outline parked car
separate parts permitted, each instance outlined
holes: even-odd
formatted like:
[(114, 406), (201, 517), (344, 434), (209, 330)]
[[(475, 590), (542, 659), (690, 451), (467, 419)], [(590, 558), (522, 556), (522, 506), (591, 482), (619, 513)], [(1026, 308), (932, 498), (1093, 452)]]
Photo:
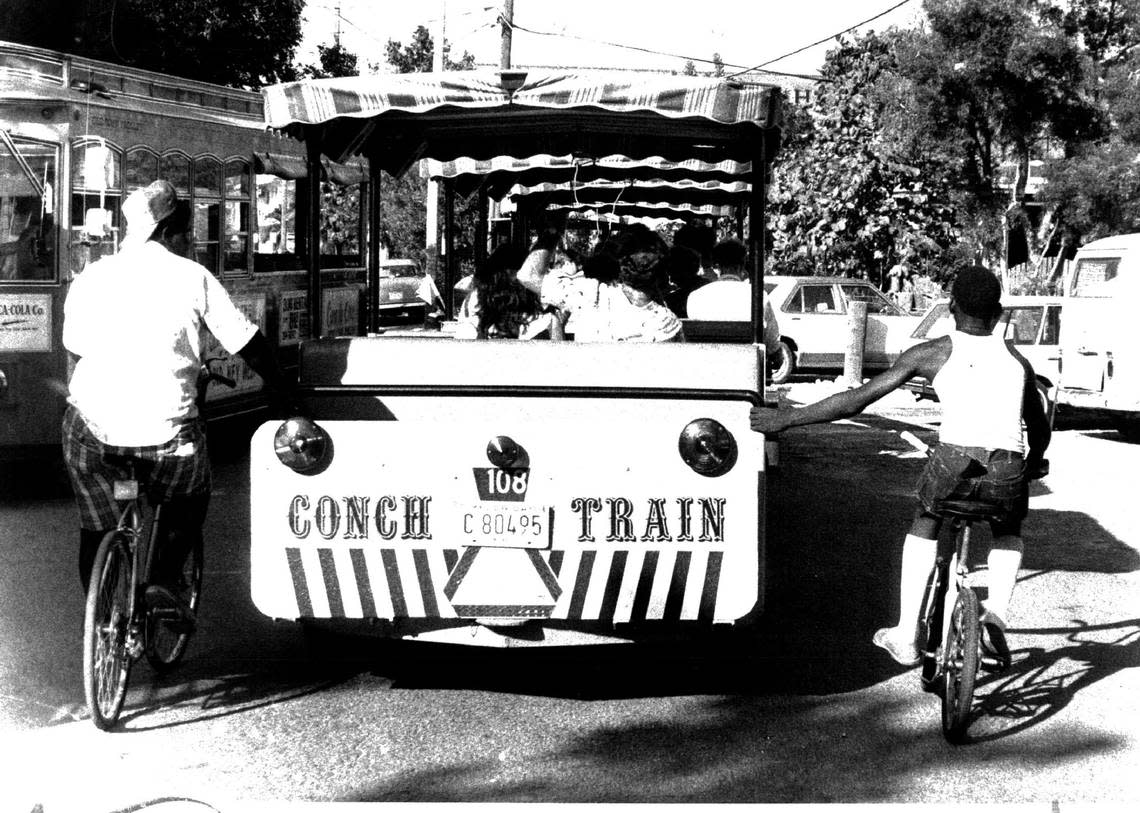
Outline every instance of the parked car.
[(868, 315), (863, 361), (864, 369), (873, 372), (887, 369), (910, 343), (909, 338), (920, 317), (906, 313), (870, 282), (854, 278), (802, 276), (766, 276), (764, 280), (765, 292), (775, 310), (780, 330), (779, 362), (774, 364), (771, 377), (772, 383), (783, 383), (798, 369), (842, 372), (849, 340), (848, 309), (851, 301), (866, 301)]
[(422, 295), (421, 289), (425, 284), (425, 277), (416, 261), (409, 259), (394, 259), (379, 262), (379, 271), (378, 325), (385, 326), (416, 324), (422, 324), (425, 320), (430, 304)]
[[(1047, 416), (1052, 419), (1060, 370), (1060, 351), (1059, 346), (1063, 298), (1059, 296), (1021, 296), (1007, 295), (1002, 297), (1003, 313), (997, 328), (1007, 340), (1011, 341), (1032, 365), (1038, 381), (1038, 387)], [(912, 344), (949, 334), (955, 328), (948, 300), (940, 300), (929, 308), (912, 334)], [(917, 378), (907, 383), (906, 387), (924, 397), (936, 399), (936, 395), (930, 383), (923, 378)]]

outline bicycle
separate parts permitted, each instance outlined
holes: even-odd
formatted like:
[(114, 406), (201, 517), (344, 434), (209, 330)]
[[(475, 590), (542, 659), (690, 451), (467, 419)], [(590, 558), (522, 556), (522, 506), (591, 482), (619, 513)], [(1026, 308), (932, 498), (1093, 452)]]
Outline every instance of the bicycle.
[[(128, 477), (114, 482), (114, 499), (125, 502), (116, 527), (105, 535), (95, 555), (84, 615), (83, 679), (86, 702), (96, 727), (107, 731), (117, 723), (124, 703), (131, 666), (145, 654), (155, 671), (162, 673), (174, 667), (183, 657), (194, 630), (182, 624), (179, 612), (173, 608), (148, 607), (143, 594), (152, 577), (162, 505), (149, 508), (142, 483), (146, 480), (143, 462), (129, 456), (105, 455), (105, 459), (125, 469)], [(182, 597), (195, 613), (201, 597), (203, 569), (203, 544), (200, 536), (188, 553), (182, 569)], [(219, 359), (206, 359), (198, 384), (199, 420), (207, 386), (213, 380), (231, 388), (237, 385), (232, 379), (212, 371), (209, 365)]]
[[(928, 581), (924, 609), (920, 622), (918, 639), (921, 644), (921, 679), (924, 690), (938, 693), (941, 698), (941, 724), (944, 737), (952, 744), (963, 743), (970, 723), (977, 675), (982, 663), (982, 626), (980, 604), (976, 591), (969, 583), (969, 559), (972, 524), (993, 519), (993, 505), (973, 500), (943, 500), (936, 514), (948, 522), (955, 541), (953, 554), (948, 558), (940, 553)], [(1037, 479), (1048, 474), (1048, 460), (1042, 460), (1038, 469), (1029, 475), (1030, 479)], [(1011, 662), (1004, 656), (997, 656), (997, 669), (1007, 668)]]

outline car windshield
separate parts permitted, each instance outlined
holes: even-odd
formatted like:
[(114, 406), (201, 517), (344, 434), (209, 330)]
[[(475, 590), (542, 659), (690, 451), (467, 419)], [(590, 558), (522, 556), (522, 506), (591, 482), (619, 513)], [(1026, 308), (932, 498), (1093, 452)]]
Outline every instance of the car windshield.
[(952, 332), (954, 325), (949, 310), (949, 302), (941, 302), (933, 306), (923, 318), (912, 334), (912, 338), (931, 339), (946, 335)]
[(873, 313), (895, 315), (901, 314), (901, 310), (881, 293), (869, 285), (853, 284), (844, 284), (840, 286), (844, 295), (849, 302), (856, 301), (863, 301), (867, 303), (867, 313)]
[(419, 271), (417, 266), (410, 264), (408, 265), (398, 265), (390, 266), (389, 268), (391, 276), (404, 278), (411, 277), (419, 276)]
[(1106, 297), (1110, 295), (1109, 290), (1105, 285), (1117, 277), (1120, 257), (1110, 258), (1086, 258), (1078, 261), (1070, 283), (1070, 295), (1077, 297)]
[(1006, 339), (1012, 340), (1015, 345), (1026, 345), (1035, 344), (1040, 330), (1043, 309), (1039, 307), (1015, 307), (1007, 310), (1007, 323), (1004, 335)]

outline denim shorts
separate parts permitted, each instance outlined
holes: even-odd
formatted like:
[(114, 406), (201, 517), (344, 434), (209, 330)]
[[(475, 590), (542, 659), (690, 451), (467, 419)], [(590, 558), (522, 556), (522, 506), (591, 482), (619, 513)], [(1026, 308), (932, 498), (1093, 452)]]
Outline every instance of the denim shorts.
[(990, 504), (993, 508), (994, 521), (1004, 525), (1019, 523), (1025, 518), (1028, 508), (1028, 483), (1023, 455), (1013, 451), (960, 446), (943, 443), (933, 449), (917, 484), (918, 499), (926, 512), (937, 513), (942, 500), (972, 500)]

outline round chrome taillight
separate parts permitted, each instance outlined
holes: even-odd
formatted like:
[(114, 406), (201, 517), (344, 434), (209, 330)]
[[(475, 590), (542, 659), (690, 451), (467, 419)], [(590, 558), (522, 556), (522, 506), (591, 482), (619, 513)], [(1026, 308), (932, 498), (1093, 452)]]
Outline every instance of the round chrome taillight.
[(680, 435), (678, 445), (680, 455), (686, 464), (699, 474), (710, 477), (722, 476), (733, 467), (738, 457), (738, 447), (734, 437), (721, 423), (708, 417), (692, 421), (684, 427)]
[(289, 419), (283, 422), (276, 432), (274, 438), (274, 449), (280, 461), (285, 465), (298, 473), (313, 474), (323, 470), (331, 459), (332, 446), (330, 437), (322, 428), (309, 419), (297, 417)]

